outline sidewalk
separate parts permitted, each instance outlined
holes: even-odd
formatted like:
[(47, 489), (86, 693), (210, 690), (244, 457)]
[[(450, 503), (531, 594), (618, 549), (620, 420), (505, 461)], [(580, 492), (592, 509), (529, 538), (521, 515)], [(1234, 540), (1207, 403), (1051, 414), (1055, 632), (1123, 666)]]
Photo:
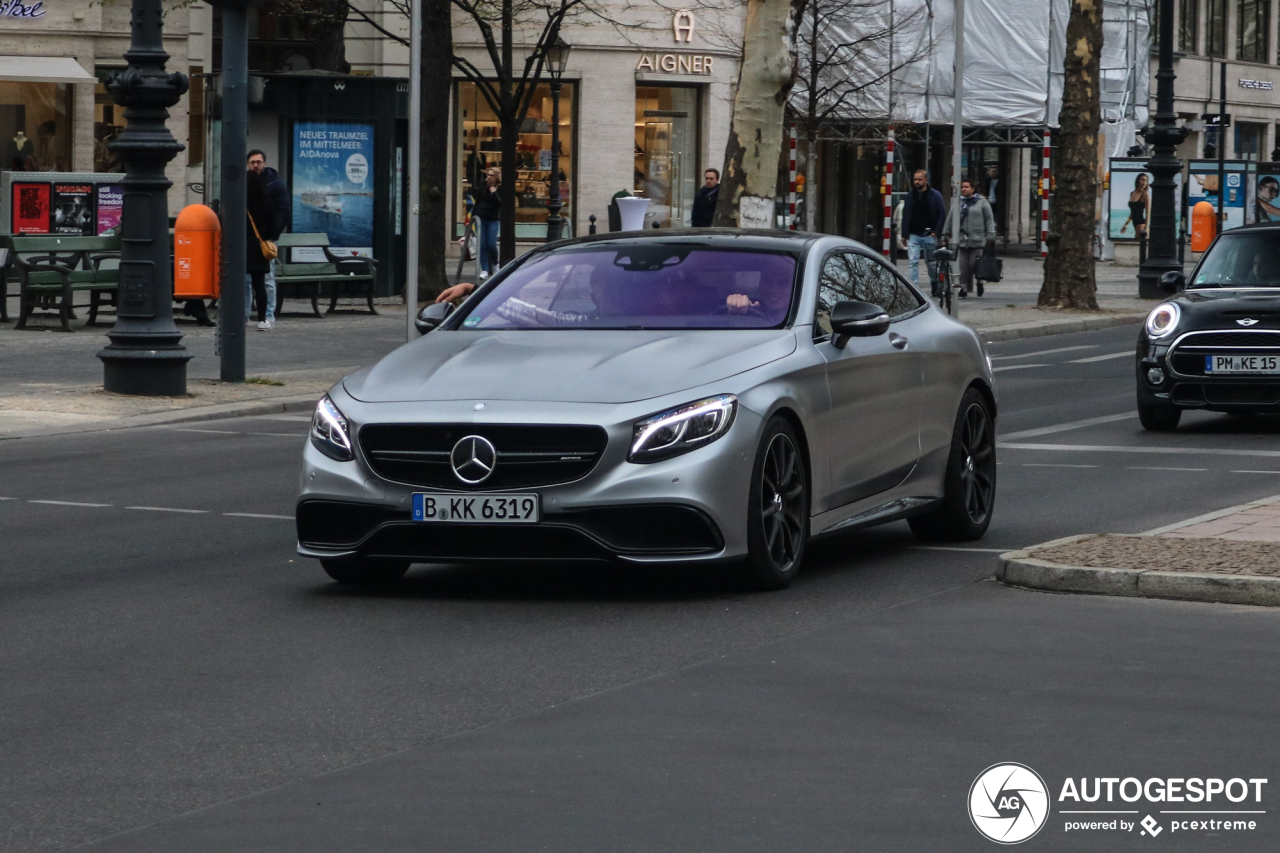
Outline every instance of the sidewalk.
[(1280, 495), (1215, 512), (1135, 536), (1095, 534), (1070, 537), (999, 555), (997, 578), (1011, 585), (1064, 592), (1123, 595), (1280, 606)]
[[(87, 431), (280, 411), (310, 410), (315, 400), (342, 376), (385, 355), (406, 340), (404, 308), (398, 299), (378, 299), (379, 315), (344, 313), (318, 319), (305, 314), (286, 314), (271, 332), (257, 332), (252, 324), (246, 328), (248, 377), (260, 381), (244, 385), (221, 383), (213, 331), (179, 318), (185, 345), (193, 357), (188, 366), (188, 396), (183, 398), (138, 398), (104, 393), (101, 387), (102, 367), (95, 355), (107, 342), (108, 325), (83, 329), (83, 310), (72, 335), (59, 332), (56, 315), (39, 315), (32, 323), (45, 331), (18, 331), (10, 324), (0, 324), (0, 438)], [(1100, 263), (1097, 267), (1101, 312), (1052, 311), (1034, 308), (1043, 272), (1039, 257), (1005, 258), (1005, 280), (988, 286), (984, 297), (957, 301), (958, 317), (991, 341), (1082, 331), (1140, 322), (1152, 304), (1136, 298), (1136, 268)], [(286, 311), (304, 311), (305, 302), (289, 301)], [(9, 299), (10, 316), (17, 316), (16, 294)]]

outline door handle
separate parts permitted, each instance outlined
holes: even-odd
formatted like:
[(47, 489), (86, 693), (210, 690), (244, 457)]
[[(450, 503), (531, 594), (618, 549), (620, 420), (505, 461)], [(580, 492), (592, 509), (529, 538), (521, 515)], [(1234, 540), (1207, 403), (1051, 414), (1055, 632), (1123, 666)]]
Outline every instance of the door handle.
[(889, 340), (891, 345), (900, 350), (905, 349), (909, 343), (909, 339), (896, 333), (890, 333)]

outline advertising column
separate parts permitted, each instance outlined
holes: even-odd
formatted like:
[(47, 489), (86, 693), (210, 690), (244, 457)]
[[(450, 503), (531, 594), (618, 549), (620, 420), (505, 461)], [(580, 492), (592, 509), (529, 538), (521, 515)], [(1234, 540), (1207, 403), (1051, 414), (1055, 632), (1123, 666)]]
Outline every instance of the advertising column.
[[(294, 126), (292, 206), (293, 210), (292, 232), (297, 233), (324, 233), (328, 235), (333, 254), (372, 257), (374, 212), (373, 183), (374, 151), (374, 125), (369, 123), (327, 122), (297, 122)], [(321, 249), (293, 249), (293, 262), (320, 263), (327, 261)]]

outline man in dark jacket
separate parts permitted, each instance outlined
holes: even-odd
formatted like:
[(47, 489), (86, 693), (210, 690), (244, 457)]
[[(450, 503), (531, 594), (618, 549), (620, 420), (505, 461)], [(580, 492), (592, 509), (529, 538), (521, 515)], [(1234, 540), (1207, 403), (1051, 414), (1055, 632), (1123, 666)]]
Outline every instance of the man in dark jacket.
[(938, 296), (937, 266), (933, 256), (937, 246), (937, 236), (943, 232), (946, 213), (946, 206), (941, 194), (929, 186), (926, 171), (921, 169), (913, 173), (913, 190), (905, 196), (901, 228), (905, 231), (908, 250), (909, 279), (913, 285), (918, 283), (918, 263), (921, 257), (925, 259), (933, 295)]
[[(274, 226), (272, 234), (262, 234), (263, 239), (274, 241), (291, 226), (291, 199), (289, 189), (276, 170), (266, 166), (264, 152), (256, 148), (248, 153), (248, 170), (257, 174), (263, 179), (267, 197), (273, 212)], [(267, 303), (266, 329), (273, 328), (277, 288), (274, 273), (274, 263), (270, 263), (265, 278), (265, 284)]]
[(705, 183), (703, 188), (698, 191), (694, 199), (690, 224), (694, 227), (711, 227), (718, 198), (720, 173), (714, 168), (708, 168), (704, 174)]

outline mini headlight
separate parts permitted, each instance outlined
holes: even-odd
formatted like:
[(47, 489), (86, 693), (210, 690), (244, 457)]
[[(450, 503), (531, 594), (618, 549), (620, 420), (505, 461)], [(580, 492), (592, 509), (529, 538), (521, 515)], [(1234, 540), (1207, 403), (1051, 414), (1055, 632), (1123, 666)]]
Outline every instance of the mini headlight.
[(311, 423), (310, 436), (311, 442), (321, 452), (337, 461), (351, 461), (354, 457), (347, 419), (326, 394), (318, 403)]
[(1160, 338), (1171, 334), (1175, 329), (1180, 319), (1180, 308), (1177, 303), (1167, 302), (1159, 305), (1151, 311), (1146, 320), (1145, 327), (1150, 338)]
[(631, 449), (627, 460), (636, 463), (648, 463), (672, 457), (700, 447), (715, 440), (727, 432), (736, 414), (737, 400), (734, 395), (721, 395), (698, 401), (654, 415), (635, 424)]

